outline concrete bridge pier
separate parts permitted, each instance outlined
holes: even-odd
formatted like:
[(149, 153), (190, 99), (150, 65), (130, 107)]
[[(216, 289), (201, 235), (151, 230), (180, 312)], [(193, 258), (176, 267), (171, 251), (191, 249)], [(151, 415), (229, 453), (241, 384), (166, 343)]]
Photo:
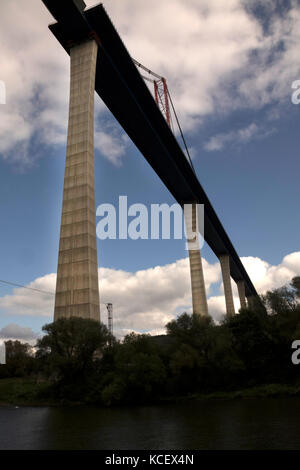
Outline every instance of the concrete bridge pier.
[(243, 280), (239, 280), (238, 282), (237, 280), (237, 285), (240, 302), (240, 304), (241, 308), (245, 308), (247, 307), (246, 303), (245, 290), (245, 284)]
[(184, 205), (184, 212), (188, 244), (190, 268), (191, 281), (192, 295), (193, 313), (204, 316), (208, 316), (208, 309), (202, 262), (199, 240), (199, 230), (197, 212), (197, 203)]
[(70, 51), (71, 65), (68, 134), (66, 158), (60, 238), (55, 303), (54, 320), (64, 317), (78, 316), (100, 321), (96, 228), (94, 184), (94, 97), (96, 66), (98, 46), (94, 40), (88, 40), (73, 46)]
[(251, 309), (255, 308), (256, 302), (256, 297), (254, 296), (247, 296), (247, 298), (248, 308)]
[(225, 299), (226, 307), (226, 313), (229, 317), (230, 316), (235, 314), (235, 310), (234, 306), (232, 288), (231, 284), (230, 269), (230, 259), (228, 254), (223, 254), (225, 255), (220, 255), (219, 257), (221, 268), (223, 282)]

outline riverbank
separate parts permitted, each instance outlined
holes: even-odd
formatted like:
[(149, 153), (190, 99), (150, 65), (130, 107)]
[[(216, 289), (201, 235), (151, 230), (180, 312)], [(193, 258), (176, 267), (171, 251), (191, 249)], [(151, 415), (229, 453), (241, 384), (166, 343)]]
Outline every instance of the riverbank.
[[(0, 380), (0, 406), (75, 406), (88, 404), (84, 402), (62, 400), (57, 400), (43, 397), (49, 385), (47, 382), (38, 383), (35, 378), (6, 378)], [(221, 400), (229, 400), (248, 399), (282, 397), (300, 397), (300, 384), (293, 385), (281, 384), (268, 384), (234, 391), (224, 392), (219, 391), (205, 394), (190, 394), (185, 396), (181, 396), (166, 398), (156, 401), (156, 404), (173, 403), (181, 403), (190, 401)]]
[(190, 399), (193, 400), (220, 400), (243, 399), (277, 397), (293, 397), (300, 396), (300, 385), (272, 384), (266, 384), (259, 386), (227, 392), (214, 392), (206, 394), (191, 394), (186, 397), (182, 397), (182, 400)]
[(32, 378), (5, 378), (0, 380), (0, 406), (49, 406), (56, 405), (55, 401), (41, 399), (40, 396), (43, 392), (48, 386), (48, 383), (37, 383), (36, 379)]

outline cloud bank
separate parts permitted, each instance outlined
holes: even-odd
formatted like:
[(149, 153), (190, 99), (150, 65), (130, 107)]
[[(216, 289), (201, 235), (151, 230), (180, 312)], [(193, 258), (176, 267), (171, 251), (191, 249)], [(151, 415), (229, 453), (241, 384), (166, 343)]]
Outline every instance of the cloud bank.
[(253, 139), (257, 140), (262, 139), (274, 133), (276, 130), (275, 128), (265, 129), (260, 129), (256, 123), (252, 122), (252, 123), (245, 127), (225, 133), (221, 133), (211, 137), (204, 145), (204, 148), (209, 151), (217, 151), (221, 150), (226, 146), (230, 144), (238, 145), (246, 143)]
[[(258, 109), (268, 105), (279, 105), (291, 92), (291, 83), (299, 76), (298, 45), (300, 41), (300, 8), (297, 1), (290, 1), (291, 7), (280, 13), (272, 2), (233, 0), (221, 2), (217, 0), (154, 0), (148, 3), (137, 0), (107, 0), (105, 6), (132, 56), (160, 74), (166, 76), (180, 119), (185, 130), (196, 131), (204, 117), (214, 114), (228, 113), (235, 109), (251, 108)], [(11, 0), (0, 4), (0, 53), (2, 61), (0, 80), (6, 82), (7, 104), (1, 105), (0, 136), (0, 155), (7, 161), (28, 167), (41, 157), (41, 146), (65, 145), (68, 108), (69, 70), (69, 58), (46, 27), (53, 19), (40, 0)], [(120, 128), (109, 119), (104, 103), (96, 99), (96, 134), (95, 145), (104, 157), (109, 159), (113, 164), (120, 165), (126, 149), (126, 141)], [(254, 13), (256, 6), (263, 11), (264, 21)], [(224, 137), (219, 145), (214, 139), (208, 146), (225, 145)], [(95, 0), (88, 0), (88, 6), (95, 4)], [(254, 136), (257, 130), (249, 129)]]
[[(154, 334), (164, 334), (164, 325), (184, 311), (191, 312), (191, 293), (188, 258), (184, 258), (173, 263), (137, 271), (135, 273), (107, 268), (99, 268), (99, 278), (100, 298), (101, 302), (112, 302), (114, 307), (114, 330), (119, 338), (130, 331), (147, 332)], [(273, 266), (258, 257), (242, 257), (241, 259), (258, 292), (263, 293), (267, 290), (281, 286), (287, 283), (295, 276), (300, 274), (300, 252), (295, 252), (285, 256), (280, 264)], [(45, 323), (52, 321), (54, 306), (54, 296), (41, 293), (22, 288), (15, 288), (11, 294), (0, 297), (0, 309), (7, 314), (15, 314), (40, 317), (45, 319)], [(208, 301), (209, 312), (216, 321), (220, 321), (225, 312), (225, 301), (223, 293), (219, 263), (210, 264), (203, 258), (203, 264)], [(56, 274), (50, 274), (33, 280), (28, 287), (45, 291), (55, 292)], [(232, 282), (236, 312), (240, 307), (237, 290), (234, 282)], [(102, 303), (101, 308), (102, 321), (106, 324), (107, 318), (106, 306)], [(213, 285), (217, 286), (218, 295), (211, 295)]]
[(38, 335), (31, 328), (27, 327), (23, 327), (19, 325), (14, 323), (11, 323), (0, 329), (0, 341), (11, 339), (15, 340), (19, 340), (29, 342), (31, 342), (37, 339)]

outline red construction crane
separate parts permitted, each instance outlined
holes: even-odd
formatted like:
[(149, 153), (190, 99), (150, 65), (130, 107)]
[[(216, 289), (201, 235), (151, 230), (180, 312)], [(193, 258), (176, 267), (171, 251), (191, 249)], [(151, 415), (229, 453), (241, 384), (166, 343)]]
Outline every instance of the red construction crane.
[(132, 59), (135, 64), (140, 68), (141, 68), (145, 71), (150, 75), (154, 76), (157, 79), (153, 79), (148, 76), (142, 75), (144, 79), (154, 84), (154, 94), (155, 100), (158, 106), (165, 118), (169, 126), (173, 131), (173, 125), (170, 111), (169, 96), (166, 79), (152, 71), (134, 59)]
[[(136, 66), (148, 72), (148, 76), (140, 74), (144, 79), (154, 84), (154, 94), (155, 100), (159, 108), (166, 120), (173, 133), (174, 133), (174, 128), (172, 120), (171, 109), (172, 109), (185, 149), (188, 160), (195, 174), (194, 166), (192, 162), (186, 142), (178, 119), (176, 111), (169, 92), (165, 78), (152, 71), (140, 63), (136, 60), (132, 58), (132, 59)], [(157, 79), (150, 78), (149, 75), (153, 76)]]

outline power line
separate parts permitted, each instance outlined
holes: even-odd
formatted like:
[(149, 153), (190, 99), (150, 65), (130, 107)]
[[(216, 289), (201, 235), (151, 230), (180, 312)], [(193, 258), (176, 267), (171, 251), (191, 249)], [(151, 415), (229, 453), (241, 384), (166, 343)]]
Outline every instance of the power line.
[[(17, 283), (11, 282), (10, 281), (0, 280), (0, 283), (20, 288), (23, 288), (32, 291), (48, 295), (53, 295), (54, 297), (55, 293), (41, 290), (40, 289), (32, 288)], [(111, 333), (113, 333), (113, 329), (112, 308), (113, 303), (106, 303), (102, 302), (99, 304), (107, 306), (106, 307), (108, 312), (108, 328)]]
[(45, 294), (50, 295), (55, 295), (55, 293), (41, 290), (39, 289), (34, 288), (30, 288), (30, 287), (15, 283), (9, 281), (1, 280), (0, 279), (0, 283), (7, 284), (5, 285), (10, 285), (15, 287), (24, 288), (29, 290), (34, 291)]
[[(19, 284), (13, 282), (2, 280), (0, 280), (0, 284), (1, 283), (12, 286), (22, 288), (40, 293), (46, 294), (49, 295), (55, 295), (55, 293), (53, 292), (46, 291), (35, 288), (30, 288), (30, 287)], [(107, 306), (106, 307), (109, 305), (111, 305), (111, 303), (108, 303), (102, 302), (99, 304)]]

